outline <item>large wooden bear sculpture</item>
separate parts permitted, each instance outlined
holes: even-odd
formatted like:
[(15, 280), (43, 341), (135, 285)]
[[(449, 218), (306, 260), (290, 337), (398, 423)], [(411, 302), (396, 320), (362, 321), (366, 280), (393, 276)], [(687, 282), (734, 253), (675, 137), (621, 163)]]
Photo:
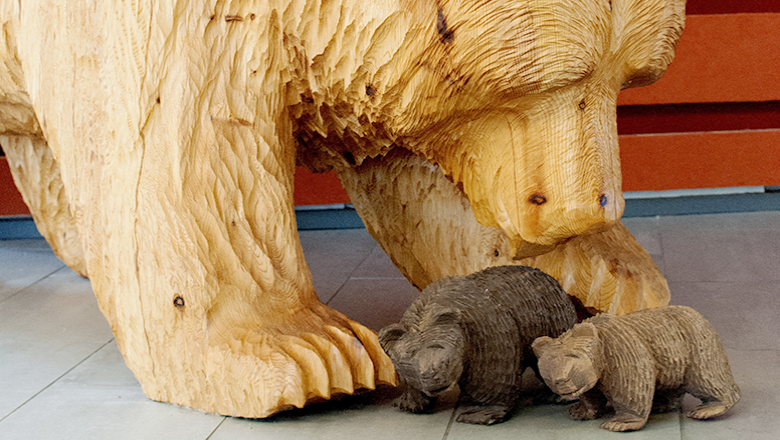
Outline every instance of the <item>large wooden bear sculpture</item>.
[(411, 281), (421, 289), (437, 278), (471, 273), (492, 265), (520, 263), (539, 267), (560, 280), (565, 290), (595, 310), (619, 313), (668, 303), (667, 284), (648, 256), (619, 222), (623, 207), (615, 113), (618, 91), (656, 81), (670, 62), (683, 25), (683, 0), (494, 0), (221, 0), (143, 1), (0, 0), (0, 140), (40, 230), (65, 262), (88, 277), (124, 357), (150, 398), (238, 416), (262, 417), (291, 406), (395, 379), (395, 373), (373, 332), (320, 304), (315, 294), (296, 231), (292, 196), (295, 162), (316, 171), (337, 170), (368, 228)]

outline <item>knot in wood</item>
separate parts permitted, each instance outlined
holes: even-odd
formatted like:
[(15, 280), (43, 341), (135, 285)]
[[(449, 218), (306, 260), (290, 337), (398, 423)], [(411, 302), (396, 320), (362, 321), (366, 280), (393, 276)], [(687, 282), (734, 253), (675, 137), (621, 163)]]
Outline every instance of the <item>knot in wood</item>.
[(181, 296), (176, 296), (174, 300), (174, 306), (178, 308), (184, 307), (185, 306), (185, 302), (183, 297)]
[(546, 197), (544, 195), (537, 193), (534, 194), (529, 197), (529, 202), (535, 205), (542, 205), (546, 203), (547, 201)]
[(442, 9), (440, 7), (437, 12), (437, 19), (436, 28), (441, 37), (441, 42), (446, 43), (452, 43), (454, 39), (454, 32), (448, 29), (448, 25)]

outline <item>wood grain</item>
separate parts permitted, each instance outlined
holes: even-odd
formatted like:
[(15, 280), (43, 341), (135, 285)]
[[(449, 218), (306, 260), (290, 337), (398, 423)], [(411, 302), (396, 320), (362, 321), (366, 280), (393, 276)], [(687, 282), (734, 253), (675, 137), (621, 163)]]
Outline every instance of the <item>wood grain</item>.
[[(500, 258), (528, 257), (561, 246), (582, 235), (614, 230), (623, 209), (615, 116), (618, 90), (657, 81), (671, 60), (683, 25), (683, 0), (571, 1), (567, 2), (354, 0), (187, 0), (180, 2), (74, 2), (67, 0), (1, 0), (0, 5), (0, 95), (2, 135), (21, 136), (14, 160), (30, 181), (23, 188), (61, 181), (68, 207), (57, 198), (58, 209), (72, 214), (93, 289), (126, 361), (150, 398), (241, 417), (262, 417), (312, 401), (396, 381), (392, 364), (380, 347), (374, 333), (318, 302), (297, 234), (293, 206), (293, 174), (297, 162), (315, 171), (335, 169), (349, 178), (359, 166), (400, 149), (428, 161), (448, 183), (430, 191), (398, 195), (418, 204), (426, 194), (449, 194), (441, 203), (466, 220), (455, 233), (480, 232), (455, 248), (475, 256), (475, 263), (461, 259), (456, 270), (478, 268), (495, 255), (495, 248), (466, 249), (473, 238), (501, 246)], [(404, 268), (439, 255), (443, 260), (422, 269), (403, 269), (421, 282), (449, 274), (452, 237), (420, 244), (410, 257), (393, 256)], [(30, 163), (49, 153), (60, 169), (35, 174)], [(627, 294), (619, 302), (597, 299), (595, 304), (651, 304)], [(429, 228), (445, 226), (433, 201)], [(575, 260), (597, 267), (602, 253)], [(422, 182), (398, 181), (395, 187), (413, 189)], [(628, 252), (635, 243), (629, 243), (603, 241)], [(444, 230), (421, 232), (426, 239), (449, 234)], [(31, 135), (46, 140), (42, 143), (24, 144)], [(401, 179), (416, 179), (417, 167)], [(376, 205), (380, 218), (393, 219)]]

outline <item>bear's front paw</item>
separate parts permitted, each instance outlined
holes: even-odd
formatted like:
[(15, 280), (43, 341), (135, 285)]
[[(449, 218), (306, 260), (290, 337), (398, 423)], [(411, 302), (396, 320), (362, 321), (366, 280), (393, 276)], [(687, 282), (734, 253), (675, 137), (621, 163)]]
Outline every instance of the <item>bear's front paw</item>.
[(397, 407), (403, 411), (417, 414), (430, 413), (432, 410), (436, 400), (413, 390), (407, 390), (393, 402), (393, 405)]
[(491, 425), (505, 421), (509, 412), (509, 408), (502, 405), (494, 405), (490, 406), (474, 406), (468, 407), (457, 417), (456, 422), (485, 425)]
[(615, 432), (635, 431), (640, 429), (645, 425), (647, 418), (645, 418), (631, 414), (617, 414), (616, 416), (601, 424), (600, 428)]
[(575, 420), (592, 420), (596, 419), (600, 416), (599, 412), (594, 408), (592, 408), (587, 405), (581, 400), (570, 407), (569, 410), (570, 417)]

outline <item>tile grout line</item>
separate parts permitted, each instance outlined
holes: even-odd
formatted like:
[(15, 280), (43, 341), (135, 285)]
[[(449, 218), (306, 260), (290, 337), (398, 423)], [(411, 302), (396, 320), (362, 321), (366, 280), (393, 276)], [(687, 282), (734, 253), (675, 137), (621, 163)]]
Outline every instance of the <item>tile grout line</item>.
[(334, 294), (328, 300), (325, 304), (327, 306), (337, 297), (343, 288), (352, 278), (352, 276), (363, 263), (368, 260), (373, 253), (376, 248), (381, 246), (376, 242), (371, 249), (367, 254), (365, 258), (364, 258), (357, 264), (346, 278), (344, 282), (340, 285)]
[(457, 411), (459, 409), (461, 400), (460, 396), (459, 396), (453, 409), (449, 420), (444, 433), (442, 440), (447, 440), (448, 436), (450, 432), (456, 417)]
[(65, 268), (68, 266), (63, 263), (60, 267), (47, 274), (27, 285), (21, 288), (17, 291), (3, 299), (0, 300), (0, 303), (8, 300), (16, 296), (25, 291), (31, 287), (39, 283)]
[(0, 423), (1, 423), (17, 411), (27, 404), (61, 379), (72, 371), (90, 358), (116, 339), (113, 336), (112, 338), (90, 354), (80, 361), (75, 365), (62, 374), (31, 397), (7, 414), (0, 419)]
[(217, 431), (225, 421), (228, 417), (227, 416), (223, 416), (221, 421), (220, 422), (214, 429), (206, 438), (205, 440), (210, 440), (212, 437)]

